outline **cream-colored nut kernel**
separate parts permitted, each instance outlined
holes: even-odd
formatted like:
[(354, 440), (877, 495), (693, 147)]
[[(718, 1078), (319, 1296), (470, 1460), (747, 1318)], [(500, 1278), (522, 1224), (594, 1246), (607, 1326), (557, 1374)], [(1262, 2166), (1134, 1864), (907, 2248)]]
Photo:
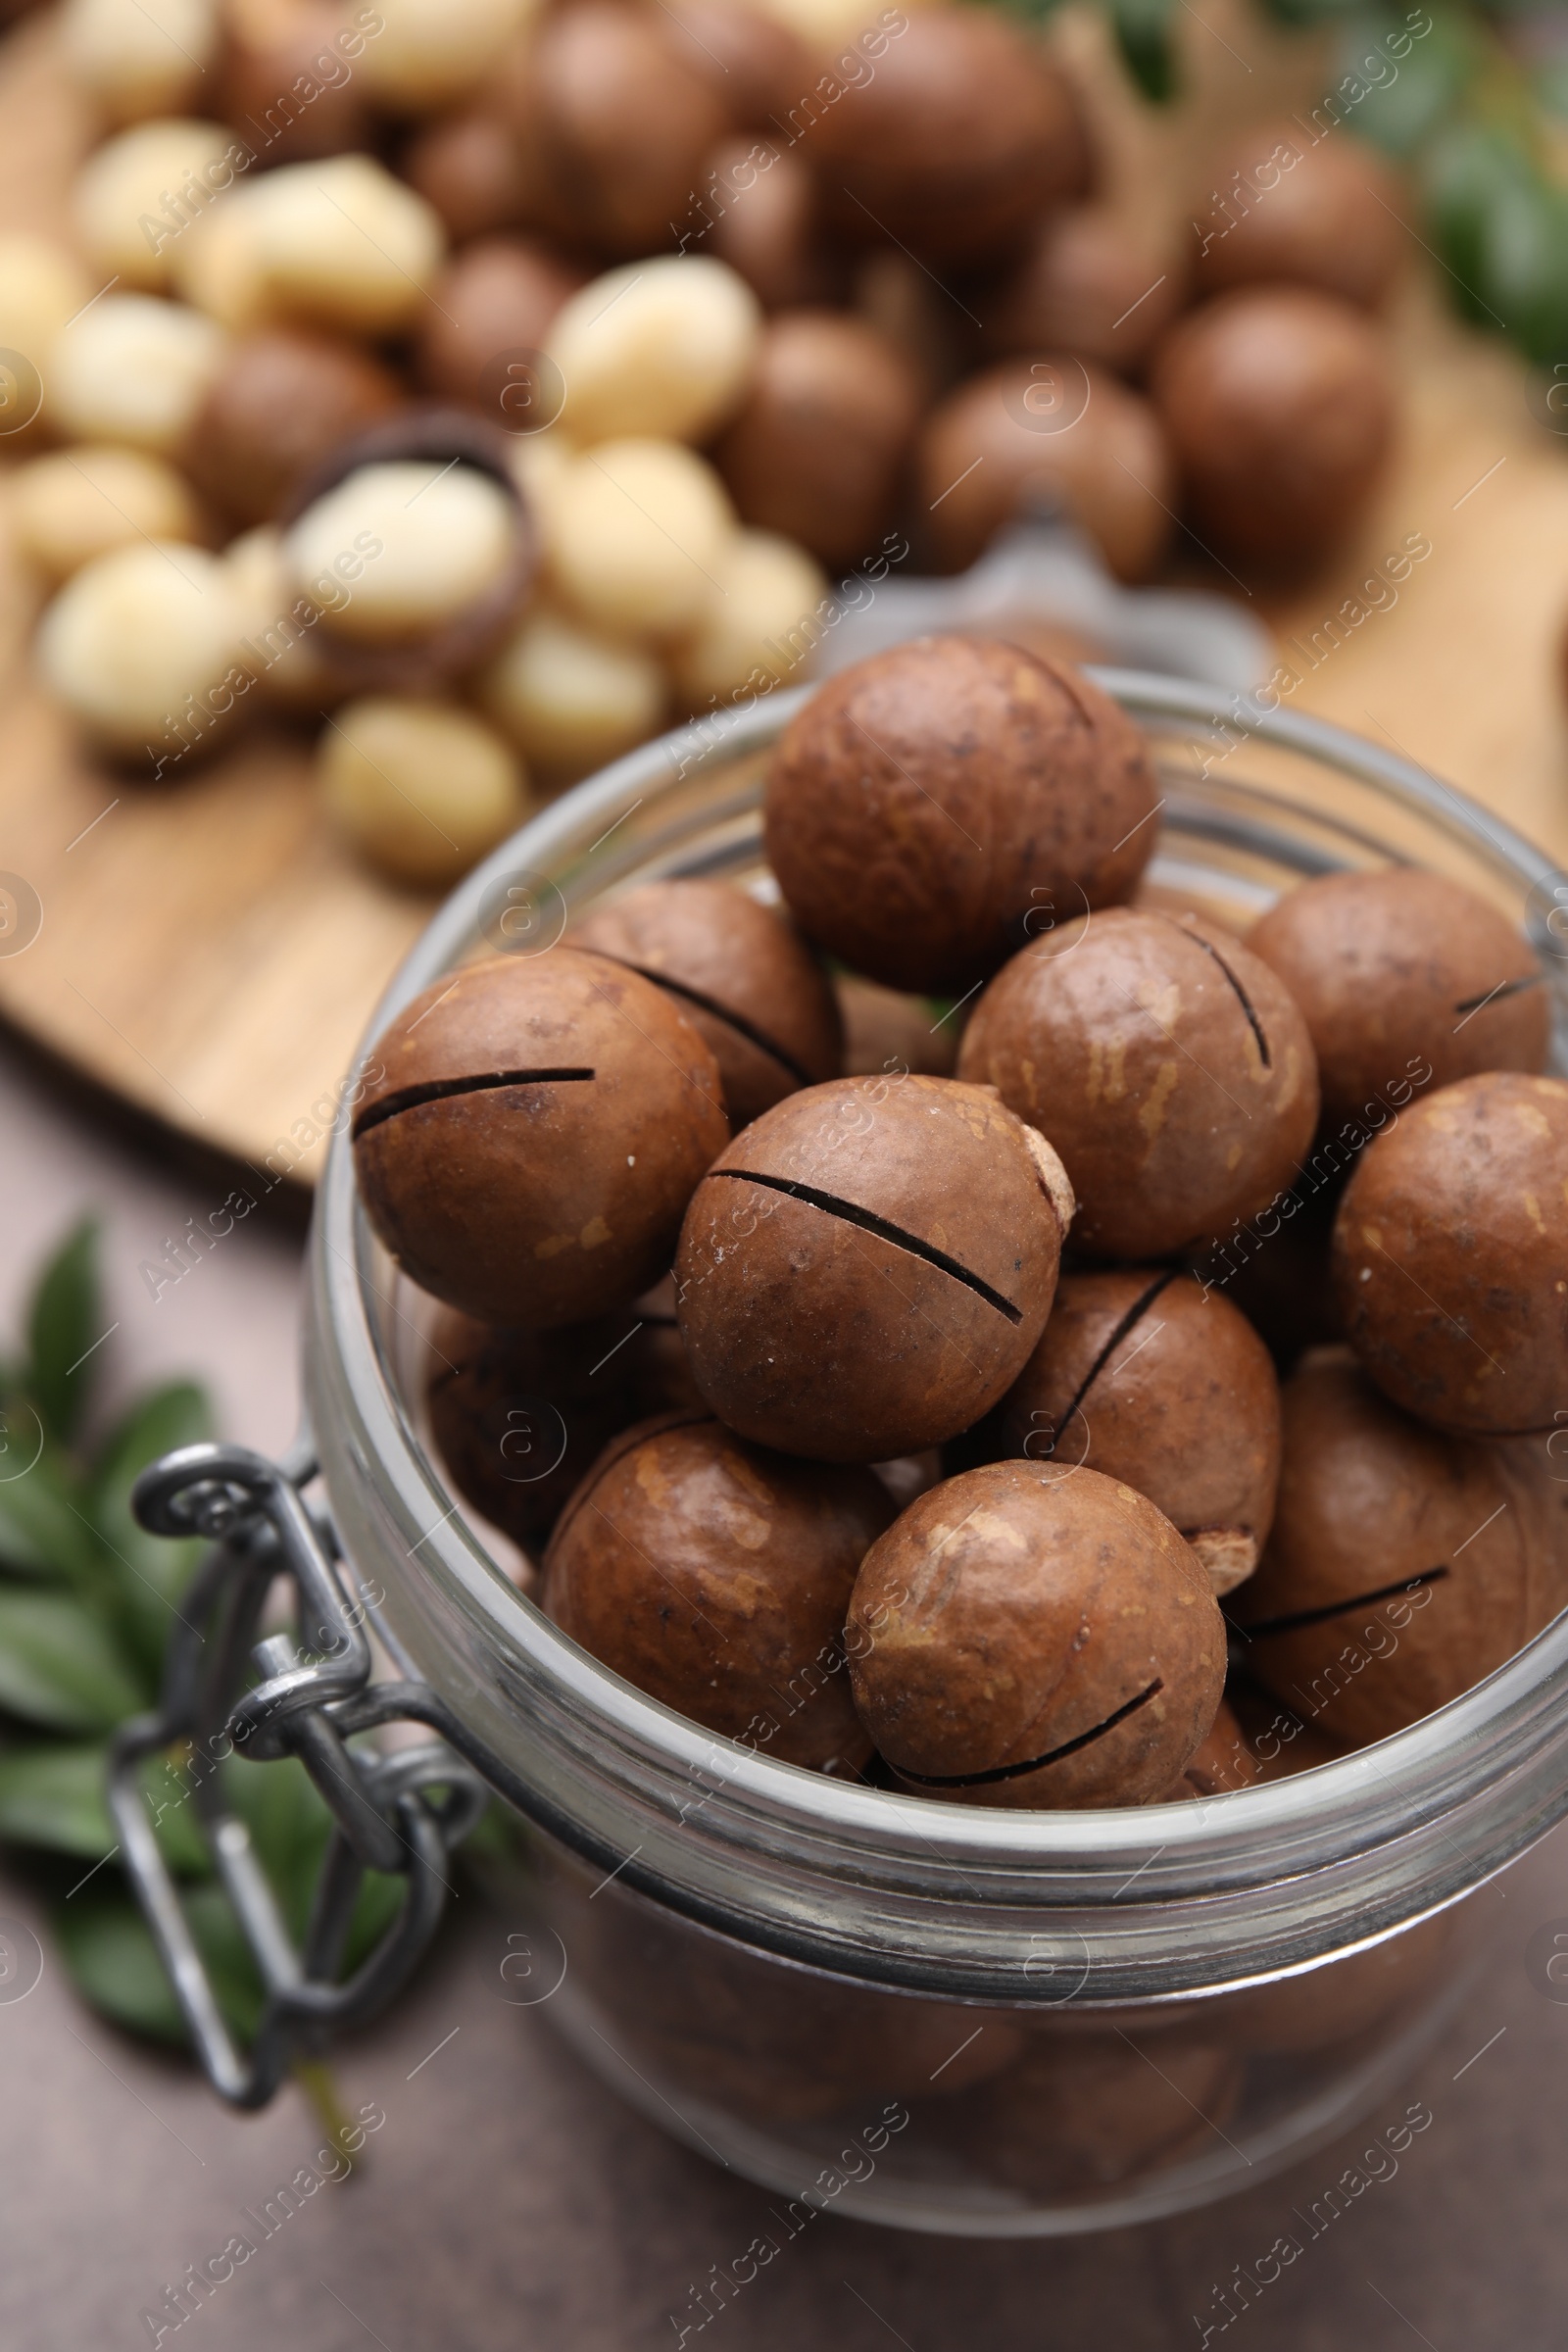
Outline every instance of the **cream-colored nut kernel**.
[[(257, 527), (232, 541), (222, 556), (224, 570), (241, 613), (243, 657), (256, 673), (259, 688), (268, 701), (290, 711), (318, 713), (344, 699), (348, 688), (318, 626), (325, 604), (303, 595), (292, 579), (285, 560), (281, 533), (270, 524)], [(340, 601), (346, 601), (351, 591), (340, 584)]]
[(21, 551), (53, 583), (65, 579), (86, 563), (117, 547), (147, 540), (193, 541), (200, 536), (201, 520), (195, 500), (182, 477), (165, 461), (136, 450), (109, 445), (84, 444), (36, 458), (18, 469), (11, 483), (13, 532)]
[[(801, 38), (813, 53), (823, 55), (848, 48), (862, 31), (873, 29), (887, 18), (876, 0), (757, 0), (761, 13), (776, 17)], [(934, 0), (904, 0), (904, 6), (921, 9), (934, 4)]]
[(48, 350), (68, 321), (90, 300), (96, 288), (74, 254), (54, 241), (23, 231), (0, 232), (0, 350), (15, 351), (40, 369)]
[(109, 140), (86, 161), (74, 191), (74, 213), (82, 249), (103, 278), (118, 275), (122, 290), (164, 291), (172, 282), (172, 249), (176, 238), (211, 207), (231, 182), (246, 150), (231, 129), (219, 124), (186, 119), (159, 119), (136, 124)]
[(438, 627), (474, 604), (499, 579), (514, 552), (517, 524), (514, 507), (503, 488), (478, 468), (420, 459), (380, 463), (359, 468), (309, 508), (286, 535), (285, 553), (291, 578), (300, 592), (318, 597), (333, 582), (353, 584), (347, 603), (331, 598), (327, 618), (333, 634), (372, 646), (416, 637)]
[(37, 638), (38, 666), (49, 689), (104, 748), (129, 756), (175, 756), (186, 746), (200, 750), (243, 703), (240, 614), (219, 558), (187, 544), (138, 542), (98, 557), (75, 573), (44, 612)]
[(536, 0), (376, 0), (382, 27), (366, 45), (359, 69), (366, 88), (383, 105), (400, 113), (420, 114), (439, 110), (480, 84), (533, 13)]
[(197, 98), (216, 60), (220, 41), (218, 0), (67, 0), (61, 23), (65, 59), (72, 76), (112, 121), (122, 122), (180, 112)]
[(691, 635), (671, 652), (676, 685), (694, 708), (771, 688), (799, 668), (821, 633), (815, 610), (828, 593), (827, 582), (815, 563), (792, 541), (770, 532), (744, 531), (731, 544), (717, 576), (719, 584)]
[(184, 306), (142, 295), (105, 295), (55, 338), (43, 366), (46, 416), (56, 430), (83, 438), (126, 443), (162, 454), (177, 453), (222, 359), (225, 338), (213, 320)]
[(558, 612), (543, 609), (532, 613), (487, 666), (477, 683), (478, 700), (526, 758), (558, 782), (576, 779), (624, 753), (657, 731), (664, 712), (667, 691), (662, 664), (648, 652), (592, 634)]
[(183, 232), (170, 251), (175, 283), (185, 297), (232, 328), (294, 320), (370, 336), (395, 331), (419, 316), (445, 252), (445, 232), (432, 207), (374, 161), (362, 155), (345, 155), (248, 175)]
[(529, 810), (524, 776), (515, 755), (492, 728), (465, 709), (433, 701), (368, 697), (347, 704), (326, 725), (318, 747), (318, 765), (327, 811), (337, 828), (385, 870), (407, 881), (437, 885), (452, 882), (519, 823)]
[(576, 613), (597, 631), (656, 642), (677, 636), (693, 626), (718, 585), (717, 575), (736, 525), (727, 497), (713, 469), (686, 448), (669, 441), (630, 439), (603, 444), (578, 456), (561, 482), (543, 519), (553, 574)]
[(584, 444), (633, 435), (700, 442), (726, 420), (744, 395), (758, 347), (762, 317), (756, 297), (738, 273), (720, 262), (702, 256), (661, 256), (634, 262), (595, 279), (568, 300), (550, 326), (546, 349), (561, 370), (565, 394), (560, 422), (567, 435)]

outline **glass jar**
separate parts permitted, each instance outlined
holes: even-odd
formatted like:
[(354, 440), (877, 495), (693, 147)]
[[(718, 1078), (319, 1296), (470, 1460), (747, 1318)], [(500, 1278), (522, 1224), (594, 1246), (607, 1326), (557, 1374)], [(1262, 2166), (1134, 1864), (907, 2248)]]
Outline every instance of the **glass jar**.
[[(514, 1995), (538, 2001), (582, 2056), (657, 2123), (779, 2194), (777, 2244), (829, 2204), (894, 2225), (975, 2234), (1059, 2233), (1133, 2222), (1251, 2184), (1345, 2126), (1399, 2075), (1462, 1992), (1473, 1940), (1467, 1897), (1568, 1811), (1568, 1617), (1460, 1700), (1372, 1748), (1211, 1801), (1081, 1813), (972, 1810), (812, 1775), (705, 1733), (605, 1671), (539, 1613), (446, 1486), (422, 1418), (432, 1303), (400, 1276), (360, 1214), (350, 1145), (337, 1135), (315, 1214), (307, 1386), (325, 1481), (349, 1563), (374, 1591), (388, 1646), (462, 1717), (484, 1771), (520, 1825)], [(1165, 797), (1147, 899), (1200, 908), (1239, 929), (1299, 877), (1409, 858), (1467, 882), (1532, 932), (1556, 1007), (1555, 1070), (1568, 1069), (1568, 883), (1509, 829), (1411, 764), (1317, 721), (1281, 710), (1245, 728), (1213, 710), (1210, 690), (1104, 671), (1104, 683), (1152, 734)], [(453, 895), (397, 976), (369, 1034), (440, 974), (476, 953), (548, 954), (571, 913), (635, 879), (703, 873), (764, 885), (758, 808), (765, 754), (801, 694), (685, 729), (633, 755), (549, 808)], [(726, 2275), (729, 2292), (770, 2258), (760, 2240)]]

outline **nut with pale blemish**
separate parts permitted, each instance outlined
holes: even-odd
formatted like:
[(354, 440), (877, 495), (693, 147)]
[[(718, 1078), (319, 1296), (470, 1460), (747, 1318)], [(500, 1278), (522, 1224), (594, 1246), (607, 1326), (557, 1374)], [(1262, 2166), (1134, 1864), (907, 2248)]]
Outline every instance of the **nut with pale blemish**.
[(1472, 892), (1440, 875), (1403, 864), (1366, 872), (1332, 874), (1301, 883), (1283, 897), (1248, 933), (1247, 947), (1276, 971), (1298, 1003), (1312, 1034), (1326, 1122), (1354, 1118), (1388, 1096), (1398, 1107), (1416, 1086), (1442, 1087), (1481, 1071), (1508, 1069), (1537, 1073), (1545, 1065), (1550, 1030), (1551, 1005), (1536, 956), (1513, 923)]
[(1443, 1437), (1380, 1396), (1345, 1348), (1315, 1350), (1285, 1386), (1283, 1464), (1275, 1521), (1262, 1563), (1229, 1606), (1245, 1638), (1245, 1669), (1316, 1731), (1356, 1745), (1383, 1738), (1455, 1698), (1512, 1657), (1568, 1600), (1568, 1494), (1539, 1439), (1503, 1441)]
[(626, 1432), (595, 1463), (556, 1526), (544, 1564), (544, 1606), (560, 1628), (629, 1682), (696, 1722), (781, 1761), (854, 1778), (869, 1757), (870, 1740), (856, 1715), (845, 1668), (844, 1619), (861, 1559), (892, 1518), (892, 1503), (868, 1468), (807, 1463), (745, 1443), (700, 1410)]
[(857, 970), (891, 986), (962, 995), (1043, 926), (1130, 895), (1153, 848), (1156, 794), (1144, 737), (1110, 698), (1075, 671), (991, 639), (944, 636), (914, 640), (853, 665), (828, 681), (784, 729), (769, 768), (764, 803), (765, 848), (784, 896), (804, 930)]
[(1236, 941), (1211, 935), (1192, 918), (1111, 907), (1054, 930), (1017, 955), (981, 997), (965, 1030), (958, 1074), (973, 1083), (992, 1083), (1018, 1115), (1047, 1133), (1062, 1157), (1080, 1203), (1074, 1240), (1097, 1253), (1123, 1259), (1164, 1255), (1262, 1210), (1294, 1181), (1317, 1124), (1318, 1087), (1310, 1039), (1301, 1014), (1275, 974)]
[(1178, 1533), (1148, 1498), (1098, 1472), (1008, 1460), (964, 1473), (921, 1495), (868, 1552), (857, 1582), (846, 1633), (857, 1704), (880, 1753), (901, 1785), (948, 1801), (1003, 1807), (1096, 1807), (1146, 1802), (1169, 1789), (1209, 1732), (1223, 1692), (1225, 1630), (1203, 1570)]
[(371, 1225), (412, 1280), (480, 1320), (537, 1330), (586, 1320), (635, 1297), (666, 1272), (690, 1194), (728, 1137), (717, 1065), (708, 1047), (668, 996), (634, 971), (563, 947), (541, 956), (494, 956), (437, 980), (374, 1043), (368, 1067), (380, 1070), (355, 1113), (356, 1176)]
[(716, 1055), (732, 1129), (738, 1130), (789, 1094), (837, 1077), (842, 1061), (842, 1029), (831, 984), (808, 949), (781, 916), (731, 885), (700, 879), (653, 882), (598, 906), (574, 929), (571, 943), (625, 963), (669, 992)]
[(1371, 1378), (1397, 1403), (1442, 1428), (1478, 1434), (1550, 1429), (1568, 1399), (1568, 1082), (1504, 1071), (1471, 1076), (1423, 1098), (1364, 1151), (1342, 1199), (1333, 1241), (1334, 1284), (1348, 1336)]
[(993, 1414), (962, 1443), (971, 1460), (1011, 1457), (1095, 1469), (1139, 1489), (1174, 1523), (1201, 1560), (1217, 1595), (1228, 1592), (1253, 1572), (1272, 1519), (1280, 1457), (1279, 1388), (1267, 1350), (1243, 1313), (1188, 1275), (1158, 1268), (1064, 1275), (1042, 1339), (1016, 1384)]
[(986, 1091), (936, 1078), (901, 1077), (808, 1087), (762, 1113), (721, 1155), (692, 1198), (676, 1260), (678, 1312), (695, 1378), (711, 1408), (747, 1438), (822, 1460), (876, 1462), (918, 1451), (953, 1437), (995, 1403), (1022, 1368), (1046, 1321), (1072, 1204), (1071, 1191), (1054, 1153)]

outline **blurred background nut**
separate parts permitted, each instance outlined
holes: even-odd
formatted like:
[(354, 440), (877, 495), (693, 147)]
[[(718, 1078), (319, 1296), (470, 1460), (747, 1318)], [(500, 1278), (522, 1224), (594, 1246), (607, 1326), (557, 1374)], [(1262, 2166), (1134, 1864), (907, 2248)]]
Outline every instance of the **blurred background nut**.
[(1207, 295), (1239, 284), (1301, 283), (1371, 309), (1382, 303), (1410, 248), (1400, 178), (1372, 146), (1361, 139), (1312, 138), (1289, 119), (1258, 124), (1227, 142), (1211, 160), (1212, 189), (1193, 205), (1199, 248), (1195, 270), (1199, 290)]
[(241, 134), (258, 163), (270, 167), (363, 148), (370, 141), (364, 81), (358, 67), (381, 15), (370, 0), (226, 0), (215, 110)]
[(1249, 932), (1247, 945), (1281, 976), (1305, 1017), (1316, 1052), (1326, 1122), (1383, 1115), (1386, 1100), (1397, 1108), (1415, 1086), (1442, 1087), (1469, 1074), (1495, 1069), (1542, 1070), (1548, 1051), (1551, 1007), (1534, 953), (1509, 920), (1474, 893), (1439, 875), (1408, 865), (1330, 875), (1300, 884), (1285, 895)]
[(489, 380), (506, 356), (539, 354), (556, 315), (584, 282), (584, 274), (540, 240), (495, 236), (470, 243), (447, 265), (432, 289), (432, 302), (416, 345), (416, 369), (428, 390), (484, 410), (492, 423), (510, 429), (550, 423), (550, 417), (516, 415), (502, 400), (506, 384)]
[(1152, 346), (1180, 312), (1187, 292), (1187, 259), (1161, 249), (1109, 207), (1085, 205), (1048, 215), (1035, 230), (1025, 253), (1008, 273), (972, 296), (983, 318), (979, 348), (992, 357), (1065, 352), (1127, 375), (1139, 370)]
[(300, 595), (284, 557), (282, 535), (274, 525), (261, 525), (233, 539), (223, 551), (222, 563), (229, 591), (239, 604), (247, 662), (258, 666), (257, 684), (262, 699), (289, 712), (317, 717), (351, 692), (356, 681), (332, 659), (332, 647), (319, 633), (320, 604)]
[(736, 532), (719, 558), (715, 588), (693, 632), (671, 648), (671, 668), (677, 687), (693, 708), (746, 699), (786, 680), (808, 657), (814, 632), (803, 633), (802, 622), (818, 614), (827, 597), (827, 582), (811, 558), (790, 539), (765, 531)]
[(399, 174), (431, 206), (456, 243), (516, 226), (531, 219), (537, 207), (538, 173), (522, 151), (517, 135), (492, 97), (422, 125), (402, 150)]
[(1166, 436), (1151, 404), (1114, 377), (1067, 353), (1007, 361), (961, 384), (933, 410), (921, 434), (917, 456), (918, 506), (937, 564), (946, 571), (965, 568), (978, 559), (994, 535), (1033, 498), (1061, 503), (1099, 548), (1109, 568), (1124, 581), (1146, 578), (1165, 550), (1177, 494)]
[(235, 330), (274, 322), (303, 322), (373, 337), (422, 322), (426, 294), (444, 256), (445, 234), (432, 207), (369, 157), (343, 155), (248, 175), (182, 232), (171, 250), (175, 282), (186, 299)]
[(723, 143), (710, 158), (703, 184), (705, 209), (716, 215), (702, 234), (703, 251), (736, 270), (769, 312), (830, 299), (842, 275), (836, 253), (821, 234), (816, 182), (800, 154), (776, 141), (759, 142), (746, 135)]
[(595, 278), (561, 307), (545, 344), (564, 382), (562, 429), (581, 444), (638, 435), (696, 442), (707, 438), (738, 406), (756, 359), (760, 329), (759, 306), (748, 285), (724, 264), (700, 256), (659, 256)]
[(1150, 386), (1174, 453), (1196, 529), (1223, 554), (1286, 567), (1322, 555), (1345, 535), (1382, 470), (1392, 448), (1396, 412), (1392, 368), (1382, 336), (1360, 310), (1306, 287), (1266, 287), (1223, 294), (1177, 322), (1154, 356)]
[(735, 524), (729, 501), (717, 476), (706, 462), (676, 442), (638, 438), (605, 442), (577, 457), (553, 490), (543, 519), (551, 574), (578, 615), (594, 629), (643, 640), (666, 640), (699, 625), (715, 590)]
[(642, 649), (594, 634), (547, 607), (531, 612), (476, 679), (476, 694), (483, 708), (533, 766), (554, 784), (577, 779), (634, 747), (658, 729), (666, 708), (667, 688), (663, 670), (654, 657)]
[(146, 540), (196, 540), (202, 536), (201, 517), (182, 475), (162, 460), (128, 448), (85, 444), (33, 459), (11, 477), (12, 526), (22, 552), (53, 585), (87, 562), (119, 546)]
[[(68, 582), (44, 613), (37, 642), (40, 670), (50, 690), (103, 750), (130, 758), (178, 755), (185, 743), (204, 750), (236, 704), (236, 690), (223, 684), (240, 656), (241, 614), (219, 559), (189, 544), (137, 542), (92, 559)], [(172, 732), (172, 719), (187, 731)]]
[(16, 351), (41, 368), (43, 358), (69, 320), (90, 300), (96, 289), (76, 256), (63, 244), (25, 231), (0, 229), (0, 349)]
[(75, 225), (85, 256), (100, 271), (116, 274), (124, 290), (163, 291), (171, 281), (170, 249), (185, 224), (232, 183), (242, 151), (226, 126), (208, 122), (163, 119), (138, 123), (106, 142), (89, 157), (73, 191)]
[(375, 0), (376, 24), (358, 69), (369, 93), (380, 106), (396, 114), (422, 114), (440, 111), (480, 84), (533, 12), (537, 0)]
[(547, 16), (530, 46), (524, 70), (509, 95), (514, 128), (538, 163), (544, 223), (612, 258), (657, 252), (665, 247), (700, 184), (706, 158), (732, 124), (726, 106), (712, 88), (710, 67), (696, 68), (691, 41), (665, 19), (618, 0), (579, 0)]
[(781, 313), (764, 326), (745, 401), (715, 448), (714, 459), (744, 521), (792, 537), (827, 564), (853, 564), (873, 549), (890, 521), (924, 401), (924, 385), (911, 362), (874, 328), (851, 317), (824, 310)]
[(903, 29), (863, 33), (853, 63), (838, 68), (843, 92), (811, 124), (807, 143), (839, 227), (863, 244), (898, 240), (928, 262), (979, 261), (996, 254), (1023, 235), (1045, 209), (1081, 191), (1087, 154), (1076, 103), (1059, 71), (1025, 27), (991, 10), (964, 7), (911, 12)]
[(224, 351), (179, 453), (184, 467), (209, 500), (244, 525), (272, 519), (283, 511), (298, 484), (345, 437), (392, 412), (403, 402), (401, 388), (390, 370), (351, 342), (295, 328), (266, 328), (236, 338)]
[(521, 762), (500, 736), (474, 713), (455, 705), (387, 697), (350, 702), (328, 720), (318, 747), (318, 761), (324, 808), (335, 828), (398, 880), (435, 888), (457, 878), (524, 819), (528, 804)]
[(62, 36), (73, 76), (111, 122), (132, 122), (146, 117), (179, 113), (197, 98), (218, 52), (220, 39), (217, 0), (69, 0), (62, 14)]
[(662, 13), (668, 21), (671, 50), (699, 76), (705, 78), (733, 122), (760, 133), (775, 129), (813, 82), (821, 68), (808, 47), (783, 18), (752, 0), (664, 0)]
[(47, 417), (56, 430), (80, 438), (123, 442), (171, 457), (178, 455), (222, 360), (226, 338), (216, 323), (196, 310), (144, 295), (107, 294), (57, 335), (43, 363)]

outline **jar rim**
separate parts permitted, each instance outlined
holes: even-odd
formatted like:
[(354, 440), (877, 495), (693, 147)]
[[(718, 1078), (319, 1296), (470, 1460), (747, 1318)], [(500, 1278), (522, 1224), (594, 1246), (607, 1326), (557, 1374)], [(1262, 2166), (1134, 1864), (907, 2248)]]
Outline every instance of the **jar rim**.
[[(405, 1555), (409, 1582), (390, 1607), (389, 1638), (438, 1688), (448, 1659), (438, 1621), (462, 1619), (464, 1668), (447, 1675), (449, 1703), (472, 1706), (475, 1737), (503, 1795), (633, 1889), (799, 1961), (967, 1998), (1095, 1999), (1056, 1983), (1080, 1944), (1102, 1999), (1154, 1999), (1276, 1976), (1391, 1934), (1482, 1884), (1568, 1810), (1568, 1612), (1473, 1690), (1396, 1735), (1306, 1772), (1201, 1801), (1080, 1812), (1003, 1810), (941, 1803), (812, 1775), (710, 1733), (633, 1689), (567, 1639), (510, 1583), (467, 1525), (408, 1423), (378, 1334), (374, 1248), (359, 1204), (345, 1121), (334, 1132), (313, 1222), (308, 1390), (329, 1495), (351, 1557)], [(691, 724), (643, 747), (548, 807), (453, 892), (399, 969), (368, 1024), (355, 1067), (395, 1013), (473, 947), (494, 892), (521, 870), (550, 880), (662, 788), (764, 750), (813, 690), (806, 686)], [(1338, 770), (1425, 818), (1527, 893), (1562, 878), (1541, 850), (1414, 762), (1304, 712), (1218, 710), (1214, 690), (1138, 672), (1089, 670), (1138, 720), (1204, 737), (1237, 730)]]

